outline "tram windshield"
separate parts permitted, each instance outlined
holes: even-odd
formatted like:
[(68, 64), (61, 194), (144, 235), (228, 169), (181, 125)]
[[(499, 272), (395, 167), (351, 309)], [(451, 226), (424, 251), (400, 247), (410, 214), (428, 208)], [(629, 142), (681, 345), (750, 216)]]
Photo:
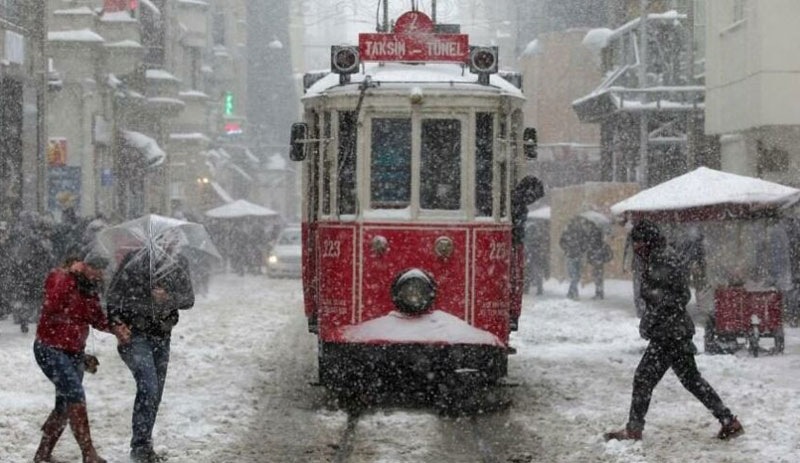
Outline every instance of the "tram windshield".
[[(425, 118), (420, 123), (420, 205), (421, 209), (440, 210), (458, 210), (461, 206), (462, 129), (460, 120), (445, 118)], [(410, 118), (374, 118), (372, 122), (370, 171), (371, 175), (371, 205), (372, 209), (387, 208), (404, 208), (409, 206), (411, 201), (412, 175), (412, 123)]]
[(372, 120), (371, 165), (371, 208), (404, 208), (409, 206), (411, 198), (411, 120), (407, 118), (376, 118)]

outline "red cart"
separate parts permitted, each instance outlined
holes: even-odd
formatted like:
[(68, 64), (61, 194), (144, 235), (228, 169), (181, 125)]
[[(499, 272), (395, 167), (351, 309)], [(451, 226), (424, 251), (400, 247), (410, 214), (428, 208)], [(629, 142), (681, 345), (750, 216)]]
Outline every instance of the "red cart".
[(718, 287), (714, 294), (714, 311), (706, 328), (705, 345), (706, 352), (732, 352), (746, 347), (753, 356), (758, 356), (761, 351), (759, 344), (761, 337), (774, 337), (774, 347), (766, 352), (775, 353), (782, 353), (784, 349), (784, 336), (782, 318), (783, 297), (781, 291), (768, 289), (760, 290), (751, 290), (744, 287), (729, 287)]

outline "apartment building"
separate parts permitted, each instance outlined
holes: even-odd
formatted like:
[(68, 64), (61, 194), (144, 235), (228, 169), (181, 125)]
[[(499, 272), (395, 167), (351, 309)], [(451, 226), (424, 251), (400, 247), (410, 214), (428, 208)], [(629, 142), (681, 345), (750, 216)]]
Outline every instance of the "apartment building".
[(2, 0), (0, 4), (0, 81), (0, 222), (14, 219), (23, 208), (31, 210), (43, 210), (45, 198), (43, 163), (44, 149), (44, 113), (46, 85), (42, 49), (45, 14), (42, 3), (26, 0)]
[(135, 217), (151, 211), (167, 215), (203, 211), (220, 201), (211, 185), (215, 166), (209, 161), (212, 144), (228, 142), (227, 136), (243, 131), (244, 73), (246, 34), (244, 27), (244, 1), (160, 0), (48, 0), (47, 17), (49, 22), (47, 48), (51, 76), (57, 76), (60, 90), (50, 93), (48, 116), (48, 195), (56, 201), (50, 207), (57, 215), (59, 198), (73, 197), (83, 215), (105, 214), (119, 219)]
[(800, 3), (792, 0), (707, 0), (698, 2), (705, 30), (705, 42), (701, 48), (704, 52), (699, 61), (704, 61), (704, 73), (706, 85), (706, 133), (720, 135), (720, 162), (722, 170), (757, 177), (792, 186), (800, 186), (800, 108), (796, 103), (800, 98), (800, 58), (795, 49), (800, 37), (795, 21), (800, 14)]

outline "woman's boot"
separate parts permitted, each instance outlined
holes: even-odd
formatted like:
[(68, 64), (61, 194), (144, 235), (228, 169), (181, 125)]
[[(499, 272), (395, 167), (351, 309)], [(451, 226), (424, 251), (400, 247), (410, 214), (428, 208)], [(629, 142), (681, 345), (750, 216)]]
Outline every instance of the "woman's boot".
[(41, 441), (34, 457), (34, 463), (41, 463), (52, 462), (51, 458), (52, 452), (67, 424), (67, 415), (63, 413), (59, 413), (55, 410), (53, 410), (41, 428), (43, 432)]
[(83, 455), (83, 463), (106, 463), (105, 459), (99, 457), (92, 442), (87, 412), (85, 403), (81, 402), (68, 405), (68, 416), (70, 426)]

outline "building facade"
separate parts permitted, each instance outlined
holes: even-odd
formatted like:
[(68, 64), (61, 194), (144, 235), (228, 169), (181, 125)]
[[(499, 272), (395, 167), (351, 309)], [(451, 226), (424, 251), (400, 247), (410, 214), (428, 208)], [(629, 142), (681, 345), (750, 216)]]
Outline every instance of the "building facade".
[(45, 93), (47, 88), (43, 50), (45, 23), (44, 1), (18, 0), (6, 0), (0, 3), (0, 81), (0, 221), (14, 220), (22, 209), (43, 211), (44, 207), (44, 174), (43, 169), (45, 122)]
[(720, 136), (720, 161), (722, 170), (760, 178), (792, 186), (800, 186), (800, 107), (795, 103), (800, 97), (800, 86), (797, 76), (800, 71), (800, 58), (794, 49), (800, 41), (800, 33), (794, 23), (800, 12), (800, 3), (790, 0), (752, 1), (740, 0), (702, 1), (705, 15), (704, 73), (707, 88), (705, 129), (708, 133)]

